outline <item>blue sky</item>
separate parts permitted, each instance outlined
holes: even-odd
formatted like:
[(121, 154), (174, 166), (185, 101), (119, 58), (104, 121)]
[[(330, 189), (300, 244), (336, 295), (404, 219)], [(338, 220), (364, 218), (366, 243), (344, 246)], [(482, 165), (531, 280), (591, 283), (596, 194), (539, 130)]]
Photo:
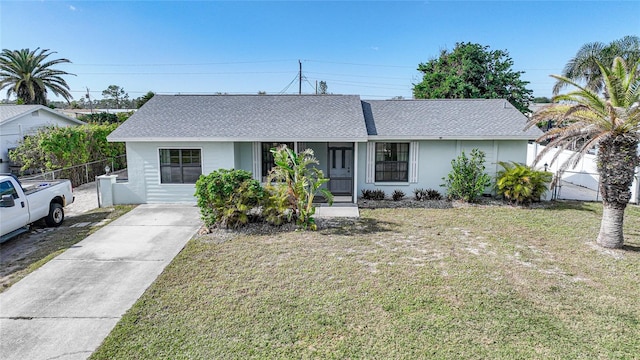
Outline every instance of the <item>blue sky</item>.
[(550, 96), (553, 80), (547, 75), (560, 73), (564, 65), (584, 43), (599, 41), (607, 43), (627, 35), (640, 35), (640, 1), (332, 1), (179, 1), (0, 1), (0, 45), (6, 49), (43, 48), (56, 51), (55, 57), (67, 58), (73, 62), (58, 67), (75, 75), (66, 78), (75, 99), (81, 98), (89, 87), (92, 98), (101, 98), (101, 92), (112, 84), (122, 86), (133, 99), (150, 90), (159, 93), (256, 93), (261, 90), (271, 94), (298, 92), (298, 59), (303, 63), (303, 93), (313, 93), (316, 81), (326, 80), (329, 93), (361, 95), (363, 99), (382, 99), (400, 96), (411, 98), (412, 84), (420, 81), (417, 65), (438, 56), (441, 49), (452, 49), (457, 42), (471, 42), (489, 46), (493, 50), (507, 50), (514, 62), (514, 70), (525, 71), (522, 77), (536, 96)]

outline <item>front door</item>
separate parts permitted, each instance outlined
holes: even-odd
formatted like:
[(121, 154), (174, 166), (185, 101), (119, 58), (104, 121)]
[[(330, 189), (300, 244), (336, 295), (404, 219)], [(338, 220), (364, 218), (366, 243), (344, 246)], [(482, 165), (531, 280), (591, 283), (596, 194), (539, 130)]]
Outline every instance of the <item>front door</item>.
[(353, 147), (329, 147), (329, 167), (328, 176), (330, 180), (328, 184), (329, 190), (335, 195), (352, 195), (353, 183)]

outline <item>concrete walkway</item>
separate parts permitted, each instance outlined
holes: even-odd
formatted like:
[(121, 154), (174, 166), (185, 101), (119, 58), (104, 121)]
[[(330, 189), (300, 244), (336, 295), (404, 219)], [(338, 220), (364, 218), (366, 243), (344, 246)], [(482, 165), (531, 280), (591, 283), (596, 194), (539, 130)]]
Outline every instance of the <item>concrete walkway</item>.
[(334, 203), (331, 207), (326, 204), (320, 204), (316, 208), (316, 212), (314, 217), (319, 218), (329, 218), (340, 217), (359, 218), (359, 210), (357, 205), (352, 203)]
[(189, 205), (141, 205), (98, 231), (32, 273), (0, 295), (0, 359), (8, 360), (41, 359), (86, 359), (91, 355), (120, 319), (179, 252), (200, 227), (198, 207)]

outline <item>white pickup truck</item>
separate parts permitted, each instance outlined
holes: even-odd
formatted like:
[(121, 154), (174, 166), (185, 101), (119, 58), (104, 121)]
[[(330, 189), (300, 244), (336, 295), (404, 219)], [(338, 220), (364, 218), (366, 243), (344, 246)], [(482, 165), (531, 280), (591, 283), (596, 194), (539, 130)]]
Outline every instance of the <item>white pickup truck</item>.
[(14, 175), (0, 175), (0, 243), (28, 229), (28, 225), (43, 218), (48, 226), (60, 226), (64, 219), (64, 207), (74, 202), (71, 183), (69, 180), (42, 181), (26, 182), (22, 184)]

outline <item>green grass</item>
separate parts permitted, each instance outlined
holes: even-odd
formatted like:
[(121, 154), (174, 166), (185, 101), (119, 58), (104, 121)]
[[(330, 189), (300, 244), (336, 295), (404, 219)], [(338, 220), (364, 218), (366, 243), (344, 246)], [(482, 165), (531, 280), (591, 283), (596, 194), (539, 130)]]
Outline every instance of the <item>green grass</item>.
[(124, 317), (91, 359), (299, 359), (398, 359), (421, 358), (448, 359), (472, 358), (511, 359), (636, 359), (640, 353), (640, 208), (631, 206), (627, 211), (625, 232), (627, 247), (622, 250), (604, 250), (592, 245), (600, 225), (601, 206), (597, 204), (559, 204), (548, 209), (527, 209), (507, 207), (474, 207), (443, 209), (392, 209), (362, 210), (360, 221), (339, 223), (318, 232), (286, 232), (266, 235), (226, 234), (217, 233), (193, 239)]

